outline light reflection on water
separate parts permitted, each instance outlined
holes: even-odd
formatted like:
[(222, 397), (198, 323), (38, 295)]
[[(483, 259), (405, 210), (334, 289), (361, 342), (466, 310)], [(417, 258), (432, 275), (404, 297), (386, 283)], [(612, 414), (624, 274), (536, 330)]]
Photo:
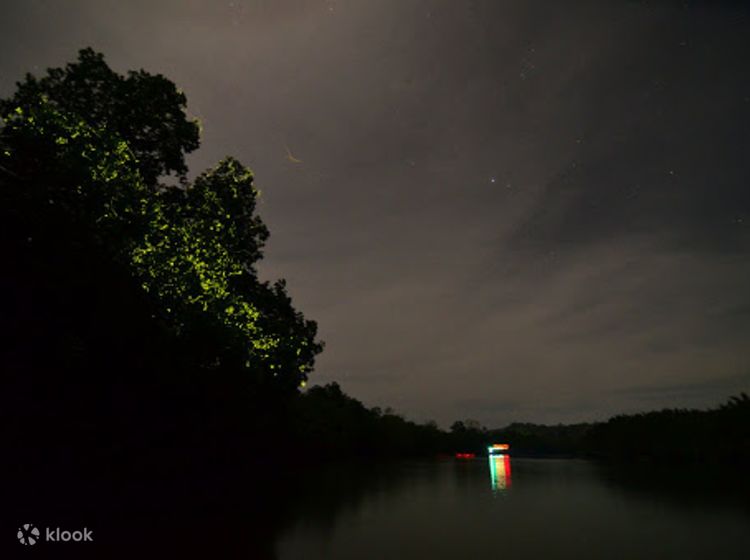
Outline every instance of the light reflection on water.
[(647, 471), (639, 477), (631, 465), (623, 472), (582, 460), (512, 458), (507, 455), (494, 455), (486, 459), (408, 462), (386, 465), (343, 465), (317, 474), (303, 487), (310, 491), (296, 496), (297, 513), (279, 534), (275, 549), (278, 560), (349, 560), (481, 558), (489, 554), (509, 559), (580, 560), (584, 558), (618, 560), (644, 559), (679, 560), (714, 558), (724, 560), (746, 560), (750, 549), (749, 510), (729, 492), (730, 486), (720, 486), (702, 497), (696, 491), (692, 473), (683, 483), (675, 480), (685, 469), (673, 469), (667, 480)]
[(489, 455), (489, 467), (490, 471), (491, 487), (494, 492), (505, 491), (511, 487), (511, 472), (510, 455), (497, 454), (495, 455)]

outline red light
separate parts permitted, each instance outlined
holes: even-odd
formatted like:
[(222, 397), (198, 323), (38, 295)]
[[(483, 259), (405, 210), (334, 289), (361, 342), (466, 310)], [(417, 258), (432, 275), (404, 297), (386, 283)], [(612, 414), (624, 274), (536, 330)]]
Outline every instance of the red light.
[(473, 453), (456, 453), (455, 456), (458, 459), (471, 459), (475, 458), (475, 454)]

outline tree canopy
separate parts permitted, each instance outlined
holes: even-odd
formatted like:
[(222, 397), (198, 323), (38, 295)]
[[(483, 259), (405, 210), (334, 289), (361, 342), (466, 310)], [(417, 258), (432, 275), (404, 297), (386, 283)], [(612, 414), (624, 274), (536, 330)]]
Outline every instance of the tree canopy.
[(62, 68), (50, 68), (45, 77), (39, 78), (27, 73), (24, 81), (17, 83), (17, 90), (12, 97), (0, 101), (0, 115), (6, 115), (19, 108), (26, 110), (36, 106), (42, 98), (62, 114), (72, 116), (97, 130), (106, 130), (116, 134), (128, 145), (135, 157), (143, 181), (150, 186), (155, 185), (160, 175), (174, 173), (183, 178), (187, 172), (184, 156), (199, 147), (199, 124), (187, 118), (185, 111), (187, 101), (185, 95), (177, 90), (175, 84), (163, 76), (150, 74), (142, 70), (128, 72), (127, 76), (120, 76), (108, 66), (102, 54), (87, 48), (79, 51), (78, 60)]
[[(292, 307), (283, 279), (272, 284), (259, 280), (256, 268), (269, 232), (256, 212), (257, 195), (252, 172), (230, 156), (189, 184), (183, 155), (198, 147), (198, 126), (185, 116), (186, 97), (166, 78), (140, 71), (121, 76), (108, 67), (101, 54), (84, 48), (75, 63), (51, 70), (40, 80), (28, 74), (13, 96), (0, 102), (0, 188), (5, 238), (11, 255), (55, 260), (56, 270), (78, 262), (72, 255), (94, 248), (122, 268), (129, 281), (144, 293), (148, 311), (173, 337), (186, 341), (194, 364), (202, 370), (243, 371), (249, 383), (291, 392), (306, 380), (323, 345), (315, 340), (317, 326)], [(182, 179), (179, 187), (159, 185), (159, 177), (173, 172)], [(86, 270), (69, 270), (69, 278), (86, 276)], [(19, 279), (30, 271), (15, 268)]]

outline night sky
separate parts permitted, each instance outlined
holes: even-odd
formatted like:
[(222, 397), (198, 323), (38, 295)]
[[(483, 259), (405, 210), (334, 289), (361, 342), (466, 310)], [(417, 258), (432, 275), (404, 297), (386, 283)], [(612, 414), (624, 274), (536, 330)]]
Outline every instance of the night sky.
[(229, 154), (253, 168), (262, 196), (260, 212), (272, 233), (261, 269), (263, 278), (285, 277), (296, 306), (317, 323), (326, 347), (310, 380), (315, 383), (338, 381), (344, 390), (369, 406), (390, 406), (416, 420), (436, 419), (444, 427), (457, 418), (473, 418), (495, 428), (511, 421), (562, 422), (603, 419), (612, 414), (668, 407), (708, 407), (750, 386), (750, 5), (741, 1), (333, 0), (5, 1), (0, 12), (0, 96), (7, 96), (26, 71), (37, 73), (73, 60), (85, 45), (102, 51), (115, 71), (143, 68), (169, 77), (187, 94), (189, 113), (203, 121), (202, 148), (188, 158), (193, 176)]

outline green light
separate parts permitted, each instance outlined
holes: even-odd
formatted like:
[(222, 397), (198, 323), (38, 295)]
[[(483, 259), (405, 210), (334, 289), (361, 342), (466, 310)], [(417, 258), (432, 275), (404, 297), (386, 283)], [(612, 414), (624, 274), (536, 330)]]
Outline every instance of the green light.
[(504, 455), (489, 455), (489, 463), (491, 482), (491, 487), (493, 491), (503, 491), (508, 489), (510, 485), (510, 475), (508, 457)]

